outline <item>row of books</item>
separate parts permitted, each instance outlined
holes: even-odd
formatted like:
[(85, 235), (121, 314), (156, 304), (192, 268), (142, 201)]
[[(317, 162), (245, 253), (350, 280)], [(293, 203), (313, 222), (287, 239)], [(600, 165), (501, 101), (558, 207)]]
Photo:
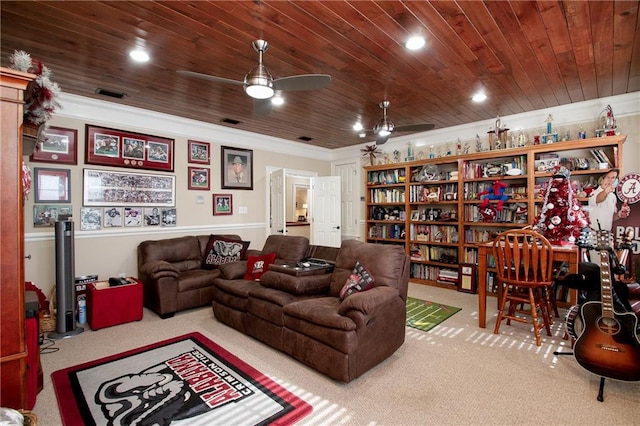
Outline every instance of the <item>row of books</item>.
[(405, 202), (405, 191), (401, 189), (389, 188), (385, 189), (381, 188), (370, 189), (370, 199), (372, 203), (401, 203)]
[[(516, 219), (516, 211), (509, 209), (505, 208), (501, 210), (496, 210), (496, 215), (495, 222), (500, 223), (505, 223), (509, 222), (516, 223), (526, 223), (526, 213), (520, 213)], [(469, 206), (465, 206), (464, 217), (465, 222), (484, 222), (484, 217), (480, 214), (481, 207), (474, 205)]]
[[(457, 184), (446, 184), (434, 186), (435, 185), (411, 185), (410, 188), (409, 200), (413, 203), (423, 203), (447, 200), (448, 201), (452, 201), (457, 200)], [(445, 194), (449, 194), (450, 200), (446, 199)]]
[(390, 184), (405, 183), (405, 168), (400, 169), (377, 171), (372, 171), (368, 173), (368, 180), (369, 184)]
[(464, 230), (465, 238), (465, 242), (475, 244), (485, 243), (490, 242), (494, 240), (497, 234), (495, 230), (479, 229), (472, 228)]
[(422, 264), (411, 264), (411, 278), (435, 281), (447, 284), (456, 285), (458, 281), (458, 270), (456, 269), (443, 268)]
[(458, 226), (440, 225), (410, 224), (410, 239), (415, 241), (436, 242), (458, 243)]
[(430, 261), (448, 263), (457, 264), (457, 248), (448, 248), (436, 246), (418, 245), (416, 244), (411, 246), (410, 253), (411, 260), (420, 261)]
[(396, 225), (375, 225), (370, 227), (368, 233), (369, 238), (379, 238), (400, 239), (404, 238), (404, 225), (394, 224)]

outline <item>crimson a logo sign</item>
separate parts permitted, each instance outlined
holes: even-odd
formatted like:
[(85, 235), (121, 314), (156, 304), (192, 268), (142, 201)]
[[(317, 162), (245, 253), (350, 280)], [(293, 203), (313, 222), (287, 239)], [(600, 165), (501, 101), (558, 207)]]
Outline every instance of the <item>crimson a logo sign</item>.
[(629, 204), (633, 204), (640, 201), (640, 174), (636, 173), (629, 173), (622, 177), (616, 191), (618, 197), (621, 201), (625, 201)]

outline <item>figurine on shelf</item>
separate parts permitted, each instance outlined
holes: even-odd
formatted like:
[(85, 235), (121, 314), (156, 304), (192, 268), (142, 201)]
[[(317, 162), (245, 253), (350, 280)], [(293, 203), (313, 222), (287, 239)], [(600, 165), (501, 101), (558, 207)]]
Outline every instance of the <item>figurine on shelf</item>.
[(482, 144), (479, 134), (476, 134), (476, 152), (481, 152), (483, 151)]
[(504, 204), (508, 199), (508, 195), (504, 193), (507, 186), (504, 182), (495, 179), (490, 187), (477, 194), (482, 197), (482, 202), (480, 205), (481, 208), (486, 208), (489, 204), (490, 200), (498, 200), (497, 210), (502, 210)]

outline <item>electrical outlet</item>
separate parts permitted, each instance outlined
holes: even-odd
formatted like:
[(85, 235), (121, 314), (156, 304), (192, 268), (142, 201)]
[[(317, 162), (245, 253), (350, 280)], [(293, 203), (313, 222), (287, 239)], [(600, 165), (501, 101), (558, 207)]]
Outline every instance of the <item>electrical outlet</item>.
[(248, 208), (245, 206), (240, 206), (238, 210), (238, 213), (241, 214), (248, 214)]

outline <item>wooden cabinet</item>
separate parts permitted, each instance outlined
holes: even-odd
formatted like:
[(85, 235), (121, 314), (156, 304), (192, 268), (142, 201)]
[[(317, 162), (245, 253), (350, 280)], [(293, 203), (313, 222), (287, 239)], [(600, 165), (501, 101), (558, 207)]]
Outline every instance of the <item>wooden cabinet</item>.
[[(560, 163), (572, 163), (571, 179), (580, 186), (597, 185), (597, 178), (618, 165), (626, 136), (611, 136), (497, 150), (416, 161), (366, 167), (366, 240), (370, 242), (403, 245), (411, 258), (411, 282), (456, 288), (459, 263), (478, 264), (478, 245), (492, 240), (500, 232), (507, 229), (532, 225), (540, 213), (546, 186), (552, 175), (553, 166)], [(485, 213), (481, 207), (482, 199), (481, 192), (490, 187), (495, 180), (505, 183), (506, 201), (491, 200)], [(594, 154), (604, 154), (611, 164), (600, 165)], [(588, 198), (581, 193), (580, 201), (585, 204)]]
[(0, 276), (1, 312), (0, 329), (0, 406), (18, 409), (26, 407), (26, 369), (27, 359), (25, 339), (24, 280), (24, 251), (22, 187), (21, 180), (22, 154), (22, 144), (21, 127), (23, 115), (23, 92), (34, 76), (0, 67), (0, 115), (1, 119), (0, 186), (2, 193), (2, 202), (0, 206), (0, 239), (1, 243)]

